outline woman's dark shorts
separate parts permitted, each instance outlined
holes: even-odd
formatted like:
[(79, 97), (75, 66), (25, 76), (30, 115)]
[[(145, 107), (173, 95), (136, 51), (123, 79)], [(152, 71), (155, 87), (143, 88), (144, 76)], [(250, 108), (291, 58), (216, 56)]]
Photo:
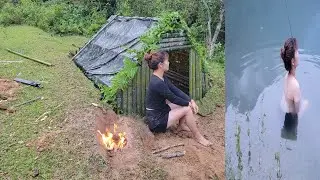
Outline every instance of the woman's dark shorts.
[(161, 111), (157, 110), (146, 110), (146, 117), (148, 122), (148, 126), (151, 131), (157, 133), (165, 133), (167, 128), (169, 113), (171, 109), (170, 110), (170, 106), (169, 108)]

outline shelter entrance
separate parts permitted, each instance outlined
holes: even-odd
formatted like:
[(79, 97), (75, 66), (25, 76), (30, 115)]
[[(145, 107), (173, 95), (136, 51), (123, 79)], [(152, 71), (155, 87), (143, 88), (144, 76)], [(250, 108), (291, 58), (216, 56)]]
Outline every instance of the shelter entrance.
[(177, 50), (174, 50), (168, 51), (169, 55), (169, 63), (170, 61), (169, 71), (165, 73), (167, 76), (173, 84), (184, 92), (188, 95), (189, 95), (189, 58), (190, 50), (188, 49), (181, 49)]

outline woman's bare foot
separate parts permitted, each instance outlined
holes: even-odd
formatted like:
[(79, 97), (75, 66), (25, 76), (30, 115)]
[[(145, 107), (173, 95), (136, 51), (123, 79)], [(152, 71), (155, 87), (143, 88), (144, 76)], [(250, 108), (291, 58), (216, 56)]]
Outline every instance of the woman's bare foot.
[(197, 142), (205, 146), (209, 146), (213, 144), (214, 143), (212, 143), (206, 139), (202, 136), (198, 137), (195, 138)]

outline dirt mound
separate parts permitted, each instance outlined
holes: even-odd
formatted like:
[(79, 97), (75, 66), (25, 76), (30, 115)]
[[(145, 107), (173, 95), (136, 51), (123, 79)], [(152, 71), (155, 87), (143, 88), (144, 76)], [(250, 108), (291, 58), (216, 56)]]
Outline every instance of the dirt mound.
[[(199, 127), (206, 137), (214, 143), (213, 147), (204, 147), (193, 140), (188, 133), (180, 133), (173, 131), (160, 134), (154, 134), (150, 132), (147, 126), (142, 119), (138, 119), (120, 116), (109, 110), (105, 110), (97, 107), (90, 106), (68, 112), (65, 119), (61, 124), (61, 129), (53, 132), (48, 132), (36, 139), (31, 145), (36, 148), (38, 152), (51, 148), (57, 148), (63, 152), (77, 153), (81, 159), (87, 159), (89, 163), (89, 168), (87, 173), (94, 179), (159, 179), (179, 179), (225, 179), (224, 172), (224, 110), (221, 108), (217, 108), (214, 114), (208, 117), (198, 117), (198, 123)], [(100, 145), (97, 130), (104, 132), (106, 128), (113, 131), (113, 124), (118, 124), (117, 132), (126, 132), (127, 144), (124, 149), (113, 152), (109, 152)], [(159, 154), (166, 154), (175, 152), (176, 151), (186, 151), (185, 155), (181, 157), (166, 159), (159, 157)], [(172, 148), (158, 154), (152, 154), (153, 151), (170, 145), (174, 145), (184, 143), (184, 146)], [(58, 180), (61, 172), (55, 172), (55, 176)], [(102, 167), (101, 164), (107, 164)]]
[(16, 92), (19, 87), (19, 84), (16, 82), (11, 80), (5, 79), (0, 79), (0, 101), (3, 100), (9, 100), (7, 101), (13, 100)]
[[(107, 126), (112, 129), (113, 122), (118, 125), (118, 131), (127, 132), (128, 143), (126, 147), (121, 151), (110, 153), (100, 147), (100, 154), (110, 164), (112, 171), (112, 178), (117, 179), (177, 179), (224, 179), (224, 112), (221, 107), (217, 112), (210, 117), (202, 118), (198, 117), (198, 121), (201, 131), (215, 144), (211, 147), (205, 147), (199, 144), (192, 139), (190, 134), (174, 132), (173, 130), (163, 134), (157, 134), (153, 135), (143, 121), (125, 117), (118, 117), (110, 111), (102, 116), (97, 116), (98, 125), (102, 130)], [(171, 154), (177, 151), (186, 151), (185, 155), (181, 157), (169, 159), (159, 158), (159, 154)], [(172, 148), (158, 154), (153, 154), (153, 150), (162, 148), (171, 145), (175, 145), (183, 142), (184, 146)], [(217, 115), (216, 113), (222, 113), (222, 115)]]

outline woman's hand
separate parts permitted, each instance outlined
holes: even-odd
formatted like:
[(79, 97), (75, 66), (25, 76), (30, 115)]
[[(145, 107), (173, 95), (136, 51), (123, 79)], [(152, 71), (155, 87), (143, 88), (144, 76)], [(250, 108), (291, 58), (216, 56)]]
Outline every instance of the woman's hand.
[(197, 114), (199, 109), (197, 105), (194, 100), (191, 100), (191, 106), (193, 110), (194, 114)]
[(304, 99), (301, 104), (301, 107), (299, 113), (298, 112), (299, 116), (298, 114), (299, 117), (299, 118), (304, 114), (306, 110), (309, 106), (309, 101)]

